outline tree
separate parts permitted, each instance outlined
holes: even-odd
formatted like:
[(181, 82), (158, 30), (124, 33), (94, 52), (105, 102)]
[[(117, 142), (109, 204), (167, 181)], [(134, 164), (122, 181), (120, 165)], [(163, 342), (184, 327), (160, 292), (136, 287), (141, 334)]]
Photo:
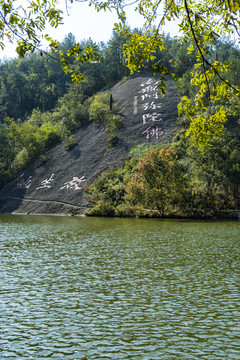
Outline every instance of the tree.
[(127, 40), (125, 36), (120, 34), (120, 36), (115, 32), (113, 32), (112, 37), (108, 43), (106, 48), (103, 54), (102, 64), (104, 68), (104, 74), (107, 82), (112, 84), (115, 83), (124, 76), (129, 75), (128, 69), (126, 68), (125, 59), (123, 55), (123, 47), (126, 41)]
[(9, 168), (13, 159), (11, 147), (8, 137), (8, 130), (6, 125), (0, 124), (0, 155), (1, 153), (0, 160), (0, 187), (4, 184), (7, 179), (8, 181), (8, 175), (9, 177), (8, 170)]
[[(230, 35), (234, 33), (238, 36), (240, 1), (208, 1), (204, 0), (200, 2), (191, 0), (167, 1), (163, 2), (147, 0), (137, 3), (138, 12), (145, 18), (145, 32), (140, 35), (131, 33), (128, 27), (124, 24), (125, 20), (124, 8), (121, 14), (123, 24), (116, 25), (116, 30), (120, 31), (129, 37), (124, 49), (130, 71), (139, 71), (143, 65), (146, 59), (151, 60), (155, 59), (156, 49), (162, 51), (165, 47), (161, 26), (168, 20), (178, 20), (181, 34), (178, 40), (181, 46), (188, 43), (188, 53), (186, 58), (178, 64), (177, 72), (179, 72), (186, 61), (194, 56), (196, 62), (191, 75), (191, 86), (195, 88), (195, 98), (183, 97), (179, 108), (180, 113), (185, 112), (190, 120), (189, 135), (200, 145), (211, 142), (214, 135), (222, 135), (224, 124), (227, 120), (227, 109), (221, 104), (230, 100), (235, 96), (239, 96), (239, 89), (230, 83), (226, 78), (226, 74), (229, 70), (230, 65), (216, 60), (216, 42), (223, 35)], [(173, 73), (170, 69), (157, 61), (153, 65), (153, 70), (160, 73), (160, 88), (162, 93), (166, 93), (166, 77), (171, 74), (176, 81), (178, 73)], [(160, 12), (163, 14), (158, 21)]]
[(227, 179), (228, 179), (228, 184), (236, 206), (236, 209), (238, 209), (240, 205), (240, 150), (236, 148), (231, 153), (229, 157), (225, 163), (222, 165), (224, 165), (224, 169), (223, 170)]
[[(186, 113), (190, 121), (188, 133), (199, 145), (211, 142), (212, 137), (222, 135), (224, 124), (227, 120), (228, 110), (221, 104), (239, 96), (240, 90), (226, 79), (226, 74), (229, 70), (229, 64), (220, 62), (216, 57), (216, 42), (224, 35), (229, 36), (235, 34), (239, 43), (240, 36), (239, 32), (240, 18), (240, 0), (204, 0), (200, 1), (186, 0), (164, 0), (137, 0), (133, 3), (139, 13), (146, 20), (142, 33), (132, 32), (128, 26), (125, 9), (133, 2), (128, 0), (109, 0), (102, 2), (95, 0), (90, 0), (90, 4), (95, 6), (98, 11), (102, 9), (113, 8), (118, 12), (120, 23), (115, 25), (115, 30), (127, 38), (123, 50), (130, 72), (139, 71), (146, 61), (153, 61), (152, 70), (159, 73), (159, 87), (163, 94), (166, 92), (166, 84), (167, 76), (171, 75), (177, 82), (177, 76), (186, 61), (194, 56), (196, 60), (194, 69), (191, 73), (191, 85), (195, 88), (196, 96), (192, 99), (183, 97), (179, 110)], [(6, 37), (10, 39), (14, 36), (18, 38), (17, 53), (21, 56), (31, 53), (36, 49), (41, 49), (41, 39), (47, 40), (53, 52), (57, 51), (59, 44), (44, 32), (48, 23), (53, 27), (57, 27), (61, 22), (63, 13), (57, 6), (57, 0), (30, 0), (27, 7), (17, 6), (17, 0), (13, 2), (9, 0), (0, 3), (0, 37), (1, 41), (0, 46), (4, 47), (4, 41)], [(168, 21), (178, 21), (180, 35), (178, 40), (179, 44), (188, 44), (188, 53), (186, 58), (178, 64), (175, 72), (158, 60), (154, 62), (157, 53), (165, 48), (162, 26)], [(73, 81), (79, 81), (84, 78), (78, 71), (75, 65), (90, 61), (99, 61), (97, 47), (88, 45), (83, 49), (80, 44), (76, 44), (66, 53), (60, 51), (60, 59), (65, 73), (70, 73)], [(73, 61), (68, 61), (72, 57)]]
[(12, 41), (15, 37), (17, 40), (17, 46), (16, 50), (19, 56), (23, 56), (27, 54), (33, 53), (36, 49), (40, 49), (42, 40), (47, 40), (51, 49), (55, 52), (58, 43), (47, 34), (44, 32), (48, 24), (52, 27), (56, 28), (62, 21), (62, 11), (56, 8), (56, 1), (46, 0), (31, 1), (26, 4), (28, 5), (23, 7), (21, 1), (16, 0), (12, 1), (7, 1), (1, 2), (0, 9), (0, 45), (2, 49), (4, 48), (6, 39)]
[(0, 121), (2, 122), (5, 116), (9, 116), (16, 119), (18, 118), (25, 119), (32, 111), (35, 108), (45, 111), (52, 109), (56, 104), (59, 97), (63, 96), (67, 89), (68, 84), (71, 83), (71, 78), (63, 73), (61, 66), (61, 64), (50, 58), (47, 63), (44, 58), (38, 54), (33, 54), (32, 56), (13, 60), (0, 65), (0, 81), (1, 85), (0, 90)]
[[(191, 0), (167, 1), (163, 2), (158, 0), (135, 1), (138, 12), (145, 18), (144, 31), (140, 34), (131, 32), (130, 28), (126, 25), (126, 18), (125, 9), (128, 3), (123, 1), (117, 4), (120, 15), (121, 23), (115, 26), (115, 30), (129, 38), (124, 47), (124, 53), (127, 59), (128, 66), (131, 72), (138, 71), (142, 68), (147, 60), (153, 62), (152, 70), (159, 73), (159, 87), (163, 94), (166, 92), (166, 83), (167, 75), (170, 75), (177, 81), (183, 67), (187, 60), (195, 58), (195, 63), (190, 80), (195, 92), (195, 98), (183, 97), (179, 107), (180, 114), (184, 112), (189, 119), (190, 123), (188, 134), (201, 148), (203, 144), (210, 143), (215, 135), (219, 136), (223, 134), (224, 125), (227, 121), (228, 110), (229, 106), (223, 106), (227, 102), (231, 103), (232, 99), (239, 98), (240, 90), (226, 78), (231, 65), (225, 62), (221, 63), (216, 57), (216, 45), (221, 36), (235, 34), (239, 38), (238, 26), (239, 27), (240, 4), (238, 0), (226, 1), (222, 0), (216, 1), (204, 0), (200, 2)], [(175, 70), (159, 61), (156, 55), (158, 51), (162, 52), (165, 48), (164, 37), (161, 28), (168, 21), (177, 20), (179, 24), (180, 35), (178, 39), (178, 46), (187, 46), (188, 51), (186, 57), (178, 59), (174, 56), (172, 61), (175, 65)], [(108, 6), (116, 7), (115, 2), (109, 1)]]
[(143, 155), (139, 160), (137, 167), (138, 171), (136, 175), (132, 177), (126, 185), (126, 198), (134, 205), (142, 205), (150, 209), (157, 209), (163, 217), (167, 209), (173, 209), (179, 202), (184, 191), (185, 179), (181, 167), (176, 159), (176, 155), (171, 148), (165, 149), (152, 148)]

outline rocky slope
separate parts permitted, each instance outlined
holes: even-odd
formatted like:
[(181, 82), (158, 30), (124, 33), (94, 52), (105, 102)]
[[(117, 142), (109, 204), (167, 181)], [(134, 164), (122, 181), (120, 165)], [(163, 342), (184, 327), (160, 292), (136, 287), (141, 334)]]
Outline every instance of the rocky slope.
[(62, 144), (58, 144), (48, 151), (47, 155), (48, 161), (38, 167), (34, 163), (19, 177), (4, 187), (0, 192), (0, 213), (62, 214), (82, 214), (89, 206), (84, 187), (92, 183), (98, 174), (112, 167), (118, 166), (128, 158), (129, 151), (134, 145), (141, 144), (167, 143), (171, 141), (177, 116), (177, 106), (179, 99), (172, 80), (168, 80), (168, 92), (163, 98), (156, 89), (156, 82), (151, 76), (141, 75), (119, 83), (111, 89), (113, 101), (118, 103), (119, 112), (123, 118), (123, 125), (119, 132), (120, 142), (114, 147), (109, 149), (107, 136), (103, 127), (98, 124), (91, 124), (78, 130), (75, 135), (78, 143), (73, 149), (66, 151)]

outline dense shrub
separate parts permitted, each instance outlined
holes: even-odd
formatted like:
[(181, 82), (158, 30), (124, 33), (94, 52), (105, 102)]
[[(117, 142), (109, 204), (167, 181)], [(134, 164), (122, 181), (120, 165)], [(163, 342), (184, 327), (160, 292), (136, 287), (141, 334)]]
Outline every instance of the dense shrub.
[[(101, 215), (101, 209), (106, 211), (102, 204), (111, 209), (111, 214), (123, 217), (162, 217), (166, 216), (173, 217), (209, 218), (215, 216), (228, 216), (230, 209), (237, 209), (239, 205), (240, 191), (240, 178), (239, 174), (240, 164), (239, 152), (236, 142), (232, 142), (230, 147), (227, 138), (216, 140), (214, 146), (208, 148), (202, 153), (189, 143), (184, 151), (185, 136), (176, 137), (178, 142), (172, 145), (174, 149), (167, 147), (152, 146), (148, 147), (138, 146), (131, 151), (134, 157), (121, 168), (102, 173), (89, 188), (89, 194), (92, 207), (91, 215)], [(183, 147), (179, 144), (183, 140)], [(181, 154), (180, 158), (177, 152)]]
[(89, 117), (92, 122), (98, 122), (102, 123), (108, 135), (109, 139), (109, 146), (115, 146), (119, 141), (118, 132), (122, 124), (122, 119), (120, 115), (116, 114), (117, 108), (117, 104), (115, 103), (111, 104), (111, 92), (103, 92), (105, 93), (100, 93), (95, 96), (94, 97), (89, 110)]

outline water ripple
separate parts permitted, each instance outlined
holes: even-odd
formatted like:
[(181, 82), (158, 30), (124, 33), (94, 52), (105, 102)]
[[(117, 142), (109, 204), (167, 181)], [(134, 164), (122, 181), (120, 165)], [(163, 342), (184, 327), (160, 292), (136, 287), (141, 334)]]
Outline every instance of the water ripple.
[(240, 270), (239, 261), (240, 223), (230, 222), (203, 223), (199, 222), (154, 221), (119, 219), (86, 219), (30, 217), (5, 217), (0, 217), (0, 274), (0, 311), (1, 315), (0, 330), (0, 359), (96, 359), (132, 359), (137, 360), (172, 359), (204, 359), (208, 360), (227, 359), (240, 359), (240, 301), (239, 286)]

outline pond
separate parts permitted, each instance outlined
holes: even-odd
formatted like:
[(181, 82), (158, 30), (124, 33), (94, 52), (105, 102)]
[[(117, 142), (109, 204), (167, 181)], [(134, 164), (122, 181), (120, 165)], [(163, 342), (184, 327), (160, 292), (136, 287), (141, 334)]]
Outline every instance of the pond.
[(66, 217), (0, 215), (0, 359), (87, 359), (132, 359), (136, 360), (165, 359), (240, 359), (240, 221), (196, 221)]

